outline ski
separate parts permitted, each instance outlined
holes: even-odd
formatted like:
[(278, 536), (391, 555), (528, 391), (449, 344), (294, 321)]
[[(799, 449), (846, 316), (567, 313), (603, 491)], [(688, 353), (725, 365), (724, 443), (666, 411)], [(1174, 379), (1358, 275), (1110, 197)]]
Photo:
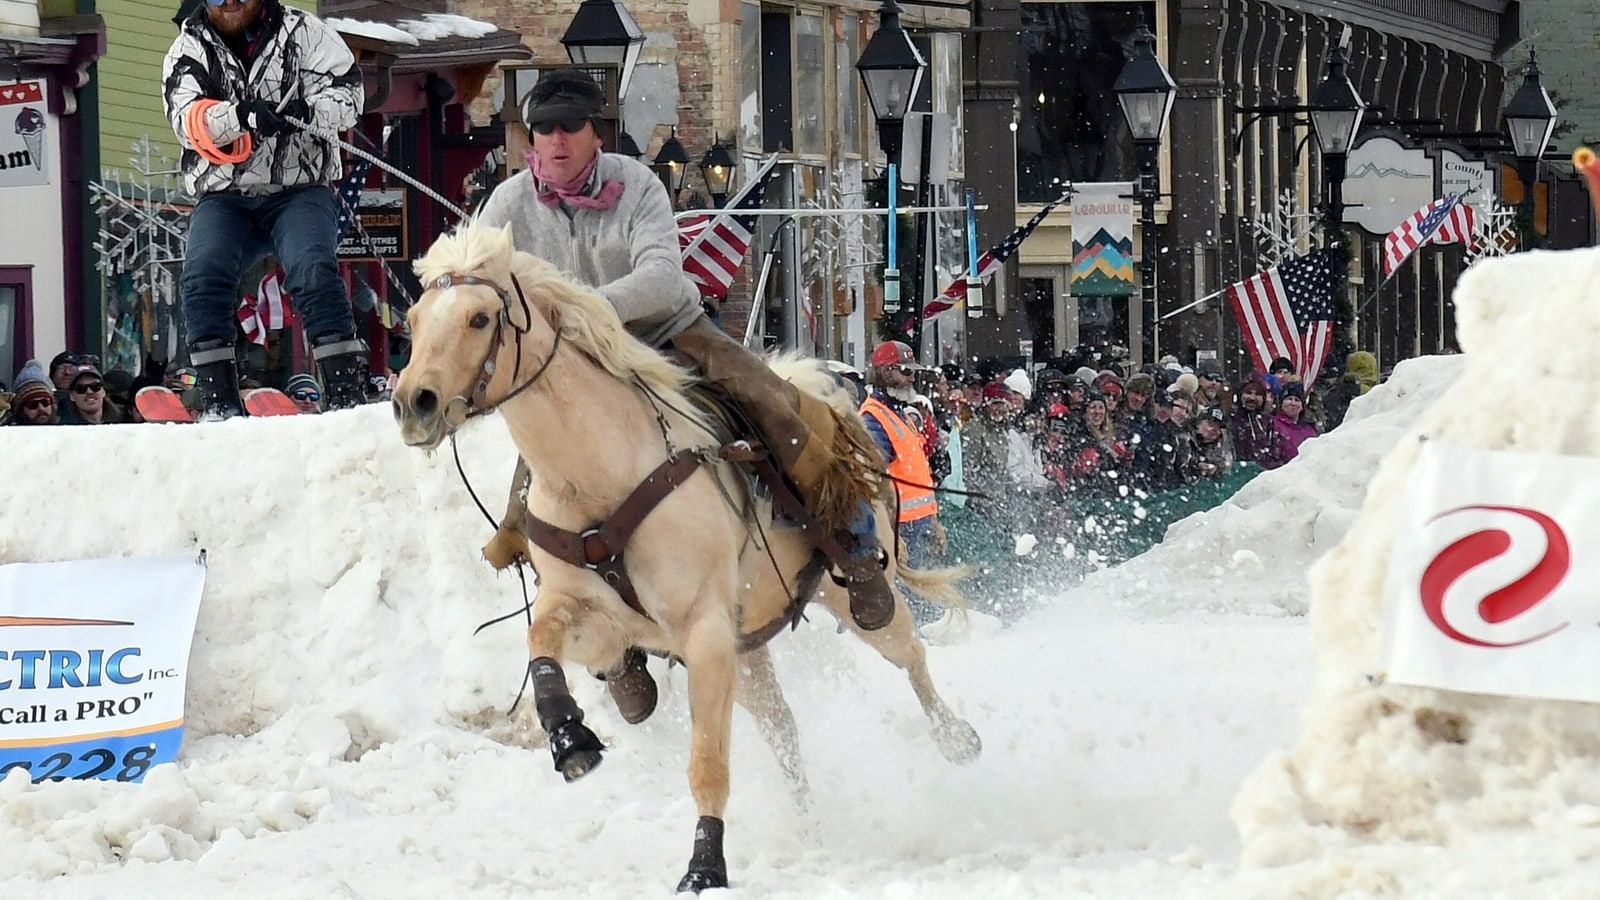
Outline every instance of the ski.
[(243, 391), (242, 396), (247, 413), (253, 417), (292, 416), (301, 413), (291, 398), (282, 392), (272, 388), (258, 388)]
[(194, 415), (184, 405), (180, 397), (172, 391), (162, 386), (148, 386), (141, 389), (135, 397), (135, 407), (146, 422), (175, 423), (190, 423), (194, 421)]

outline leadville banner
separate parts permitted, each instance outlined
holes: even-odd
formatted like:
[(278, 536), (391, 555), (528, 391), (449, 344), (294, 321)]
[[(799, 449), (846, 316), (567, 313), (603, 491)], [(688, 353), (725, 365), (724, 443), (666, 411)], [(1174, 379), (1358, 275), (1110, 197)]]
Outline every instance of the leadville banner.
[(1600, 458), (1489, 451), (1429, 441), (1422, 447), (1394, 543), (1385, 585), (1384, 663), (1389, 681), (1464, 692), (1600, 703), (1600, 555), (1591, 551), (1600, 541)]
[(1076, 191), (1071, 200), (1073, 257), (1070, 294), (1074, 296), (1125, 297), (1133, 295), (1135, 285), (1133, 259), (1133, 185), (1128, 182), (1082, 183), (1073, 185)]

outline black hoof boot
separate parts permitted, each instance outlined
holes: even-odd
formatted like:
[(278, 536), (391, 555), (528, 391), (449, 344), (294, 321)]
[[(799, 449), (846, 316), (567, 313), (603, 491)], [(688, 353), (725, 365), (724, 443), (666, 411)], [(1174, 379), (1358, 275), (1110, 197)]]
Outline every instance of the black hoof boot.
[(549, 737), (549, 743), (555, 767), (569, 783), (586, 775), (601, 763), (604, 746), (589, 728), (582, 724), (583, 714), (568, 690), (564, 674), (559, 664), (547, 657), (540, 657), (531, 661), (536, 714)]
[(556, 768), (568, 783), (574, 782), (598, 767), (603, 760), (602, 752), (605, 748), (594, 733), (580, 722), (572, 721), (556, 727), (550, 734), (550, 747)]
[(680, 881), (677, 887), (677, 893), (691, 892), (697, 894), (704, 890), (729, 887), (723, 848), (724, 823), (721, 819), (709, 816), (701, 816), (698, 821), (695, 833), (694, 849), (687, 873)]

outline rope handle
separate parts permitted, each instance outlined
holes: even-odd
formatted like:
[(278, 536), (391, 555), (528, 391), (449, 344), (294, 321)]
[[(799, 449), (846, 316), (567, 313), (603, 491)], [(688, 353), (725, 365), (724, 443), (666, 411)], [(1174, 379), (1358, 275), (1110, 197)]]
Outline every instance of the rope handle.
[(205, 123), (205, 116), (213, 107), (220, 105), (221, 101), (203, 97), (191, 104), (186, 110), (184, 120), (185, 130), (197, 153), (203, 158), (216, 165), (222, 165), (242, 163), (250, 157), (253, 147), (251, 136), (247, 133), (238, 138), (226, 150), (218, 146), (210, 135)]

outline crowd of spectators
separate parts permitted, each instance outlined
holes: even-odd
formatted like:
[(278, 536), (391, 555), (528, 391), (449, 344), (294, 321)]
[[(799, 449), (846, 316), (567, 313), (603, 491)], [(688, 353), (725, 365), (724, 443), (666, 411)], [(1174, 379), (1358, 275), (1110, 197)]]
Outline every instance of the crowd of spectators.
[[(1353, 352), (1342, 364), (1328, 364), (1311, 385), (1302, 382), (1287, 359), (1275, 360), (1267, 373), (1252, 373), (1230, 384), (1215, 360), (1187, 366), (1170, 356), (1129, 375), (1116, 362), (1084, 351), (1030, 372), (983, 359), (970, 371), (951, 363), (934, 370), (907, 364), (902, 377), (871, 371), (914, 429), (923, 429), (930, 468), (940, 486), (938, 529), (949, 534), (946, 560), (1010, 571), (1016, 566), (1012, 557), (1035, 545), (1100, 564), (1119, 561), (1160, 540), (1167, 523), (1220, 502), (1258, 472), (1281, 467), (1295, 458), (1305, 443), (1341, 424), (1351, 400), (1378, 383), (1378, 364), (1370, 352)], [(1014, 598), (1016, 585), (1007, 584), (991, 594)]]
[[(97, 356), (64, 352), (53, 357), (47, 369), (37, 360), (28, 360), (17, 373), (9, 390), (0, 382), (0, 425), (92, 425), (142, 422), (134, 399), (142, 388), (162, 386), (179, 395), (191, 411), (199, 410), (196, 370), (186, 367), (168, 372), (165, 365), (148, 359), (138, 376), (120, 368), (102, 372)], [(290, 376), (282, 388), (301, 414), (318, 414), (326, 407), (320, 382), (314, 374), (300, 373)], [(368, 402), (386, 401), (389, 385), (387, 376), (375, 375), (368, 385)], [(241, 389), (262, 388), (261, 380), (247, 374), (241, 377)]]

